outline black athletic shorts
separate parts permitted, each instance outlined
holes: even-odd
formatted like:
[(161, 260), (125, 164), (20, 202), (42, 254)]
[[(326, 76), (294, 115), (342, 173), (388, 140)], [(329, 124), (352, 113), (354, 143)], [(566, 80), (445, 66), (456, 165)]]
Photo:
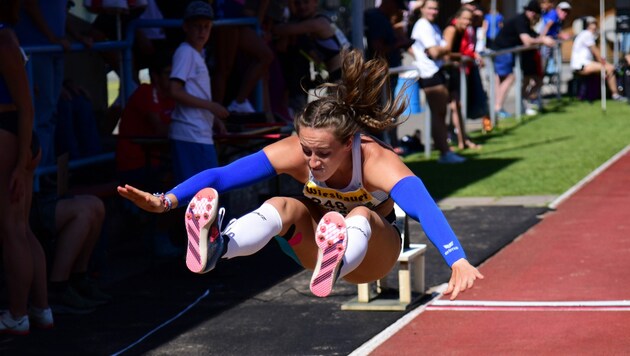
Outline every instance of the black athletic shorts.
[[(0, 130), (7, 131), (17, 136), (18, 132), (18, 111), (10, 111), (8, 112), (0, 112)], [(38, 154), (40, 147), (39, 141), (35, 132), (32, 133), (31, 146), (32, 156), (34, 157)]]

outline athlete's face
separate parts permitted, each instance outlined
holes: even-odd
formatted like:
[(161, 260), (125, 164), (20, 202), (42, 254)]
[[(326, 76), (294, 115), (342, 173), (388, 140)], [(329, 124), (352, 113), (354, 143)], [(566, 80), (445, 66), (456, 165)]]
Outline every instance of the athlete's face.
[(347, 162), (347, 159), (351, 153), (352, 139), (347, 142), (343, 143), (336, 139), (331, 129), (319, 129), (306, 127), (300, 129), (299, 137), (305, 160), (315, 179), (319, 181), (326, 181), (332, 177), (339, 169), (341, 165)]

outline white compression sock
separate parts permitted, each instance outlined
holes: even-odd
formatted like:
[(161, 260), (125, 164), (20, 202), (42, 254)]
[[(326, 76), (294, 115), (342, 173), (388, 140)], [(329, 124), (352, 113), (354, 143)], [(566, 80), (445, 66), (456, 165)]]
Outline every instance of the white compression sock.
[(347, 247), (343, 259), (343, 263), (338, 278), (341, 278), (357, 268), (364, 258), (367, 252), (369, 239), (371, 235), (371, 228), (367, 218), (357, 215), (345, 219), (347, 231)]
[(229, 236), (229, 241), (226, 253), (223, 258), (231, 258), (239, 256), (245, 256), (253, 254), (261, 249), (275, 236), (280, 233), (282, 226), (282, 220), (276, 208), (270, 204), (265, 203), (261, 206), (252, 212), (245, 215), (229, 224), (223, 234)]

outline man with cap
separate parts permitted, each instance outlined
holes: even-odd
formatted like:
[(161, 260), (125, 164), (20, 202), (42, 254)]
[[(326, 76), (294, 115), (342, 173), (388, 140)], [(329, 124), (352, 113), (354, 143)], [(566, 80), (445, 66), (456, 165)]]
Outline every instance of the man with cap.
[(176, 50), (173, 56), (172, 67), (169, 84), (169, 91), (176, 104), (169, 130), (169, 137), (173, 154), (173, 168), (176, 182), (178, 183), (201, 171), (218, 166), (218, 160), (213, 138), (213, 129), (216, 124), (219, 131), (226, 132), (225, 127), (221, 120), (227, 118), (228, 112), (222, 105), (212, 100), (209, 70), (206, 65), (204, 49), (209, 38), (214, 16), (211, 6), (206, 1), (193, 1), (185, 8), (183, 28), (185, 35), (185, 39)]
[(599, 48), (596, 43), (598, 31), (598, 22), (594, 17), (588, 16), (584, 18), (584, 28), (576, 37), (573, 42), (571, 55), (570, 66), (574, 73), (585, 76), (599, 74), (603, 66), (606, 73), (606, 81), (612, 95), (612, 99), (618, 101), (626, 101), (626, 98), (619, 94), (616, 83), (616, 78), (614, 74), (614, 66), (601, 57)]
[[(539, 21), (542, 10), (538, 1), (532, 0), (524, 7), (524, 11), (512, 18), (507, 20), (495, 40), (492, 49), (499, 50), (520, 46), (543, 45), (551, 47), (555, 45), (555, 40), (549, 36), (541, 36), (533, 30), (532, 26)], [(524, 99), (537, 99), (542, 82), (542, 71), (538, 49), (520, 52), (521, 58), (521, 66), (524, 76), (522, 90)], [(513, 68), (515, 54), (510, 53), (495, 57), (495, 71), (499, 78), (494, 110), (502, 117), (506, 116), (503, 104), (514, 79)], [(526, 114), (533, 115), (538, 113), (529, 106), (526, 110)], [(531, 80), (533, 85), (529, 85)]]
[[(553, 0), (543, 0), (541, 5), (548, 3), (552, 6), (550, 9), (542, 14), (542, 27), (539, 34), (543, 36), (547, 35), (555, 39), (567, 40), (570, 36), (566, 33), (561, 33), (562, 28), (564, 21), (570, 12), (571, 10), (571, 5), (565, 1), (560, 2), (553, 8)], [(546, 74), (554, 74), (557, 70), (557, 65), (554, 60), (554, 48), (543, 46), (541, 49), (541, 54), (544, 72)]]
[[(561, 38), (559, 39), (565, 40), (569, 38), (570, 36), (566, 34), (561, 34), (562, 27), (565, 20), (569, 14), (572, 8), (570, 4), (566, 1), (562, 1), (555, 6), (555, 8), (551, 8), (550, 10), (542, 14), (542, 23), (543, 25), (539, 35), (545, 36), (546, 35), (556, 39)], [(549, 0), (542, 0), (547, 1), (554, 3)]]

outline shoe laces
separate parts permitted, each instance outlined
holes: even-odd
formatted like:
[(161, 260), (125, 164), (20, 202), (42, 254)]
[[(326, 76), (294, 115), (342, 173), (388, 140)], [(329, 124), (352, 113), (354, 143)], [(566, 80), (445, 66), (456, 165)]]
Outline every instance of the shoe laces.
[(219, 234), (222, 234), (223, 229), (222, 228), (223, 222), (225, 215), (225, 209), (224, 207), (220, 207), (217, 214), (217, 228), (219, 232)]

